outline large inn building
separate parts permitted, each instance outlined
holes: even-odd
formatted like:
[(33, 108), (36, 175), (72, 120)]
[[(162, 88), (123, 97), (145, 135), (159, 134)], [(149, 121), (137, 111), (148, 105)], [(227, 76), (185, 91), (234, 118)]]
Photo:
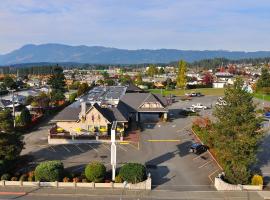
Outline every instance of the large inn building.
[(52, 121), (56, 123), (57, 128), (73, 135), (80, 134), (90, 135), (91, 134), (109, 135), (111, 127), (113, 123), (117, 123), (117, 132), (118, 134), (122, 133), (135, 122), (140, 122), (145, 120), (155, 121), (162, 118), (166, 121), (168, 110), (166, 109), (167, 103), (167, 99), (159, 95), (146, 92), (133, 85), (129, 85), (128, 87), (124, 86), (110, 86), (104, 87), (98, 86), (89, 91), (88, 94), (78, 100), (61, 111)]

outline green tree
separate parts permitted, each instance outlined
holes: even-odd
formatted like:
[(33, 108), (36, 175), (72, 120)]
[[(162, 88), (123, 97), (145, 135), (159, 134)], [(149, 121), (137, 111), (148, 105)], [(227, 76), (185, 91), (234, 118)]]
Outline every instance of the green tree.
[(70, 102), (74, 102), (77, 96), (77, 93), (73, 93), (69, 95), (69, 100)]
[(5, 76), (3, 80), (3, 82), (4, 86), (8, 89), (13, 89), (17, 88), (16, 83), (10, 76)]
[(149, 65), (147, 70), (146, 73), (148, 76), (152, 77), (157, 74), (158, 74), (158, 68), (154, 65), (150, 64), (152, 65)]
[(158, 69), (158, 74), (164, 74), (165, 72), (163, 67), (160, 67), (159, 71)]
[(57, 104), (59, 101), (64, 101), (65, 100), (65, 96), (61, 91), (57, 91), (53, 93), (52, 92), (51, 97), (52, 101)]
[(24, 108), (21, 112), (20, 116), (20, 120), (22, 124), (22, 125), (26, 126), (24, 125), (29, 125), (32, 121), (32, 117), (28, 109), (26, 108)]
[(225, 177), (230, 183), (237, 184), (248, 184), (251, 177), (251, 167), (255, 162), (258, 148), (258, 144), (263, 134), (260, 130), (259, 132), (261, 119), (257, 117), (255, 110), (256, 106), (254, 104), (252, 95), (242, 89), (244, 83), (241, 79), (237, 78), (233, 85), (225, 90), (225, 95), (224, 99), (227, 104), (223, 106), (215, 106), (214, 115), (217, 120), (213, 127), (213, 135), (215, 139), (214, 146), (216, 150), (217, 157), (220, 163), (224, 167)]
[(121, 75), (119, 79), (119, 81), (121, 84), (122, 85), (127, 85), (132, 82), (131, 77), (128, 75)]
[(49, 80), (48, 81), (48, 85), (50, 85), (52, 89), (53, 94), (55, 92), (59, 92), (59, 91), (63, 93), (65, 92), (65, 85), (66, 87), (65, 81), (65, 77), (63, 73), (63, 69), (62, 68), (57, 66), (53, 69), (53, 73)]
[(79, 85), (77, 93), (77, 96), (79, 96), (83, 94), (89, 90), (89, 85), (87, 83), (83, 83)]
[(256, 84), (256, 90), (257, 92), (270, 93), (270, 75), (269, 71), (267, 67), (263, 67), (261, 70), (261, 75)]
[(109, 77), (109, 73), (107, 71), (103, 71), (102, 74), (104, 80), (111, 78)]
[(143, 74), (139, 73), (136, 75), (136, 77), (135, 81), (136, 85), (142, 85), (143, 84), (142, 75)]
[(4, 111), (0, 111), (0, 160), (8, 160), (8, 161), (16, 159), (20, 154), (21, 151), (23, 147), (22, 136), (14, 131), (13, 122), (13, 118), (10, 111), (8, 110), (2, 110)]
[(178, 71), (176, 79), (176, 84), (178, 88), (184, 89), (186, 86), (187, 80), (186, 76), (187, 66), (186, 62), (182, 60), (180, 60), (178, 64)]

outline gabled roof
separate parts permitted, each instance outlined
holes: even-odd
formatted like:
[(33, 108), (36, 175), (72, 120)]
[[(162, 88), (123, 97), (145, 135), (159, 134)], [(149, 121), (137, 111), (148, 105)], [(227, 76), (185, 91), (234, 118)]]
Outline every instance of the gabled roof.
[(167, 102), (166, 98), (162, 97), (161, 95), (157, 95), (150, 93), (126, 93), (125, 96), (122, 97), (121, 100), (125, 105), (126, 109), (130, 111), (128, 112), (136, 112), (140, 111), (140, 106), (144, 104), (142, 103), (149, 102), (158, 102), (165, 108), (159, 108), (158, 110), (154, 109), (147, 109), (147, 111), (159, 111), (157, 110), (162, 111), (166, 110), (165, 107), (167, 106)]
[(0, 102), (0, 108), (7, 108), (5, 107), (12, 104), (12, 101), (3, 99), (1, 99)]
[(131, 83), (130, 83), (126, 90), (127, 93), (138, 92), (145, 92), (145, 91), (135, 85)]
[(79, 112), (80, 114), (81, 108), (79, 107), (73, 107), (69, 106), (67, 107), (56, 115), (52, 120), (53, 121), (78, 121), (79, 117)]

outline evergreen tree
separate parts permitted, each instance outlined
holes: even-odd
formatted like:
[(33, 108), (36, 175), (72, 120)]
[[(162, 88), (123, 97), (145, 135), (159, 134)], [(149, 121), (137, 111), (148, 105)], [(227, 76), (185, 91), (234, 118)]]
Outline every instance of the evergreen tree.
[(14, 132), (12, 116), (10, 111), (8, 110), (2, 110), (4, 111), (0, 111), (0, 160), (12, 160), (16, 159), (19, 155), (23, 147), (23, 145), (22, 138), (20, 134)]
[(32, 117), (28, 109), (26, 108), (24, 108), (21, 112), (20, 116), (20, 120), (23, 126), (24, 125), (29, 125), (32, 121)]
[(186, 86), (187, 80), (186, 76), (187, 66), (186, 62), (182, 60), (180, 60), (178, 64), (178, 73), (176, 79), (177, 83), (176, 84), (178, 88), (184, 89)]
[(248, 184), (251, 176), (250, 167), (255, 163), (258, 147), (258, 143), (263, 134), (260, 130), (259, 132), (261, 119), (256, 116), (255, 108), (252, 95), (245, 91), (243, 88), (244, 82), (240, 79), (238, 77), (233, 86), (230, 87), (225, 90), (225, 95), (224, 99), (227, 104), (223, 106), (215, 106), (214, 115), (217, 120), (213, 127), (213, 136), (215, 141), (214, 144), (217, 157), (220, 163), (224, 168), (226, 178), (230, 183), (237, 184)]
[(256, 84), (256, 90), (261, 92), (266, 93), (270, 92), (270, 74), (268, 68), (264, 67), (261, 70), (261, 75)]
[(55, 67), (53, 71), (53, 74), (50, 78), (48, 82), (49, 85), (51, 86), (52, 90), (53, 93), (57, 92), (61, 91), (60, 92), (64, 93), (65, 91), (65, 85), (66, 87), (65, 81), (65, 77), (63, 73), (63, 69), (60, 67)]

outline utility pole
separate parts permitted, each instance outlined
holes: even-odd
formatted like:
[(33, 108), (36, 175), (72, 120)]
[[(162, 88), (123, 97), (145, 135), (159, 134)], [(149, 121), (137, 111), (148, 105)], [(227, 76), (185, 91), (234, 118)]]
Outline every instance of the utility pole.
[(15, 110), (14, 97), (14, 93), (15, 91), (16, 90), (12, 89), (8, 91), (12, 92), (12, 100), (13, 114), (13, 119), (14, 129), (16, 127), (15, 114)]

